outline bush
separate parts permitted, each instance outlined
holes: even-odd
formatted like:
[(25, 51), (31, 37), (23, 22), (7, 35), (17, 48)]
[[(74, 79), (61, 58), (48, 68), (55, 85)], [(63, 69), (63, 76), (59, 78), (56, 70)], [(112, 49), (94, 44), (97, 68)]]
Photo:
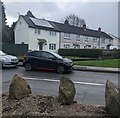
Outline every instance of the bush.
[(103, 50), (102, 54), (102, 58), (105, 59), (110, 59), (111, 58), (116, 59), (120, 58), (120, 50)]
[(102, 50), (98, 49), (59, 49), (58, 53), (63, 56), (71, 56), (82, 57), (93, 58), (97, 58), (102, 56)]

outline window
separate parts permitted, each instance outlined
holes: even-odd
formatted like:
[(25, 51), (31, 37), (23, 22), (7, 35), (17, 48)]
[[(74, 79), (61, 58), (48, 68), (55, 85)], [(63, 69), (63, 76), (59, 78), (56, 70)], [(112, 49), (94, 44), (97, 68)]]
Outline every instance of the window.
[(26, 55), (29, 56), (41, 57), (41, 53), (37, 51), (32, 51), (34, 52), (30, 52)]
[(49, 45), (49, 49), (52, 50), (56, 50), (56, 44), (54, 44), (50, 43)]
[(79, 41), (80, 41), (80, 35), (76, 35), (76, 40)]
[(47, 52), (42, 52), (42, 57), (47, 59), (52, 58), (53, 58), (55, 57), (51, 54)]
[(88, 39), (88, 36), (85, 36), (85, 39)]
[(64, 44), (64, 48), (69, 49), (70, 48), (70, 44)]
[(97, 47), (95, 46), (93, 46), (93, 49), (97, 49)]
[(35, 34), (40, 34), (40, 30), (39, 29), (35, 29)]
[(49, 34), (52, 36), (56, 36), (56, 32), (54, 31), (49, 31)]
[(38, 30), (38, 34), (40, 34), (40, 30)]
[(101, 41), (101, 43), (105, 43), (105, 38), (102, 38)]
[(101, 49), (105, 49), (105, 47), (101, 47)]
[(111, 39), (109, 39), (109, 42), (111, 42)]
[(74, 49), (80, 49), (80, 45), (78, 44), (73, 44)]
[(97, 38), (94, 37), (93, 40), (94, 43), (97, 43)]
[(85, 42), (88, 42), (88, 36), (85, 36)]
[(64, 33), (64, 39), (69, 39), (70, 41), (70, 34), (68, 33)]

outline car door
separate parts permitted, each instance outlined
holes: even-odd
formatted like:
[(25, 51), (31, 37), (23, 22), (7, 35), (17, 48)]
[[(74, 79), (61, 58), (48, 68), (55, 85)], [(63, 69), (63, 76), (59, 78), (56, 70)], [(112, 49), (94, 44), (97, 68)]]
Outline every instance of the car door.
[(29, 57), (29, 60), (32, 66), (32, 67), (37, 68), (41, 67), (42, 65), (41, 52), (37, 51), (35, 51), (31, 53)]
[(55, 70), (57, 65), (56, 57), (48, 52), (42, 52), (43, 64), (43, 68), (45, 68), (47, 70)]

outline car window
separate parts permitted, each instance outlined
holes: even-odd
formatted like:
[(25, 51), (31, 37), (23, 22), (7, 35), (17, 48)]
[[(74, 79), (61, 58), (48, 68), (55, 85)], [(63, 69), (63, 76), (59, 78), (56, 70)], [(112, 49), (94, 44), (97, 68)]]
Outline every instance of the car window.
[(28, 55), (29, 56), (41, 57), (41, 52), (35, 51), (33, 52), (29, 52)]
[(42, 57), (45, 58), (49, 59), (50, 58), (55, 58), (53, 55), (47, 52), (42, 52)]

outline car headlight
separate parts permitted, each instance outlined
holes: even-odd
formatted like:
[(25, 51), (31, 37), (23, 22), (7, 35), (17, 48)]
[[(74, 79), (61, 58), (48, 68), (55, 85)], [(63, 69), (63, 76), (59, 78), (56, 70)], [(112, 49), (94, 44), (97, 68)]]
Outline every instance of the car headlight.
[(11, 59), (7, 58), (4, 58), (4, 62), (11, 62)]

